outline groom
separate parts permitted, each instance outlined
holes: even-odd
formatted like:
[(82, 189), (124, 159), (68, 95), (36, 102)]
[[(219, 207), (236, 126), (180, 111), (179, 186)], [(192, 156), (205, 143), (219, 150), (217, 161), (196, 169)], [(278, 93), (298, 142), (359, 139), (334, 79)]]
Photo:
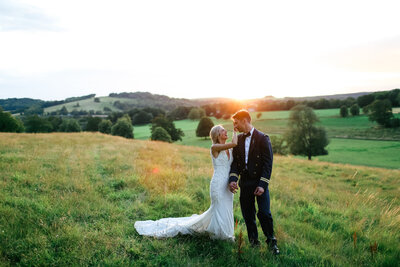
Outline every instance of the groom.
[(256, 218), (255, 199), (257, 200), (258, 206), (258, 211), (257, 215), (263, 231), (267, 239), (267, 243), (274, 255), (278, 255), (280, 252), (277, 246), (277, 241), (274, 235), (273, 226), (273, 221), (270, 209), (270, 201), (268, 187), (272, 171), (273, 155), (270, 141), (268, 136), (252, 127), (250, 114), (245, 110), (240, 110), (232, 116), (234, 128), (244, 134), (238, 135), (238, 145), (233, 148), (233, 160), (231, 167), (229, 181), (229, 188), (232, 193), (236, 193), (238, 187), (237, 182), (240, 176), (239, 184), (240, 188), (240, 203), (243, 216), (246, 224), (249, 240), (252, 246), (259, 246), (257, 226), (256, 225)]

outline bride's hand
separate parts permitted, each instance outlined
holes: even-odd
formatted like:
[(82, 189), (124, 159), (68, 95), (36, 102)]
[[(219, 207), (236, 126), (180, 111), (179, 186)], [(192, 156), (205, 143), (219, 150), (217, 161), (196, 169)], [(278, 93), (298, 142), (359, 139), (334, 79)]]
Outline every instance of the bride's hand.
[(232, 143), (236, 145), (237, 145), (238, 140), (237, 135), (237, 133), (234, 129), (232, 137)]

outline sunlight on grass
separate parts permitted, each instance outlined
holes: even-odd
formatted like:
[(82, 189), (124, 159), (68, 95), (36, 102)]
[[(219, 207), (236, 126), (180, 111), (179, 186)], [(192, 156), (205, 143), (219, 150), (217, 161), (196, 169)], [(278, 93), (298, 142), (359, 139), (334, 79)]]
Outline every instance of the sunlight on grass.
[[(105, 265), (174, 266), (178, 265), (203, 266), (333, 266), (395, 266), (400, 260), (398, 241), (400, 237), (400, 171), (306, 160), (294, 157), (275, 157), (270, 187), (272, 211), (278, 243), (282, 253), (278, 258), (271, 256), (264, 242), (259, 250), (252, 249), (248, 244), (244, 221), (240, 211), (238, 194), (234, 199), (235, 237), (242, 231), (245, 241), (239, 261), (236, 244), (215, 240), (202, 236), (179, 236), (175, 238), (160, 240), (139, 236), (133, 228), (134, 221), (141, 220), (187, 216), (204, 212), (210, 205), (209, 184), (213, 172), (209, 148), (191, 147), (165, 143), (134, 140), (96, 133), (9, 134), (4, 132), (0, 136), (0, 265)], [(371, 249), (376, 241), (377, 247), (371, 256)], [(265, 240), (258, 226), (261, 241)]]

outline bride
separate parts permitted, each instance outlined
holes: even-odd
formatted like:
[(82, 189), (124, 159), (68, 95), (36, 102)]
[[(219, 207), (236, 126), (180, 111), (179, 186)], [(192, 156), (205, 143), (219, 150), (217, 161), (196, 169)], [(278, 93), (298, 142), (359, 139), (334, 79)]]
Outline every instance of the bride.
[(151, 236), (158, 238), (172, 237), (178, 234), (189, 234), (202, 233), (210, 235), (211, 238), (220, 239), (225, 239), (234, 241), (233, 195), (229, 190), (228, 185), (230, 166), (232, 162), (232, 148), (237, 145), (237, 134), (235, 128), (232, 138), (232, 142), (226, 143), (227, 138), (228, 140), (227, 131), (220, 125), (215, 125), (210, 132), (210, 137), (212, 141), (211, 154), (214, 171), (210, 184), (211, 205), (207, 211), (200, 215), (195, 214), (189, 217), (171, 218), (165, 218), (155, 221), (150, 220), (144, 221), (137, 221), (134, 226), (140, 235)]

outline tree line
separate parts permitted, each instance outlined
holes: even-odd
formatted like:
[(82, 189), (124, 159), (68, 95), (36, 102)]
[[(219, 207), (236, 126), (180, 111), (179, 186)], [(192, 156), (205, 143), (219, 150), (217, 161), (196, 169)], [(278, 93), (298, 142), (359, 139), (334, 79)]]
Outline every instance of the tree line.
[(0, 132), (15, 132), (19, 133), (23, 132), (32, 133), (67, 132), (78, 132), (85, 131), (98, 132), (120, 136), (127, 138), (134, 138), (134, 130), (132, 120), (139, 124), (151, 122), (151, 139), (172, 142), (181, 140), (184, 135), (183, 131), (175, 126), (173, 120), (165, 115), (165, 111), (156, 108), (134, 109), (127, 113), (119, 112), (114, 112), (105, 118), (91, 116), (81, 117), (73, 117), (70, 113), (69, 115), (49, 116), (29, 115), (16, 117), (9, 112), (4, 111), (0, 106)]
[[(356, 104), (362, 109), (370, 105), (376, 100), (384, 101), (388, 104), (390, 103), (391, 107), (400, 107), (400, 89), (392, 89), (394, 90), (377, 92), (357, 97), (358, 98), (349, 97), (345, 99), (327, 99), (323, 98), (316, 100), (310, 100), (278, 99), (270, 98), (260, 99), (248, 102), (245, 108), (254, 110), (255, 111), (275, 111), (290, 110), (297, 105), (303, 105), (315, 109), (329, 109), (345, 107), (350, 108)], [(206, 116), (214, 116), (217, 118), (229, 118), (234, 112), (243, 107), (243, 103), (238, 101), (229, 101), (229, 102), (209, 104), (201, 106), (206, 112)]]
[(12, 113), (21, 113), (26, 112), (30, 114), (42, 114), (44, 109), (45, 108), (57, 105), (64, 104), (77, 101), (92, 98), (97, 94), (90, 94), (84, 96), (67, 98), (64, 100), (47, 101), (28, 98), (16, 98), (0, 99), (0, 105), (3, 109), (11, 112)]

